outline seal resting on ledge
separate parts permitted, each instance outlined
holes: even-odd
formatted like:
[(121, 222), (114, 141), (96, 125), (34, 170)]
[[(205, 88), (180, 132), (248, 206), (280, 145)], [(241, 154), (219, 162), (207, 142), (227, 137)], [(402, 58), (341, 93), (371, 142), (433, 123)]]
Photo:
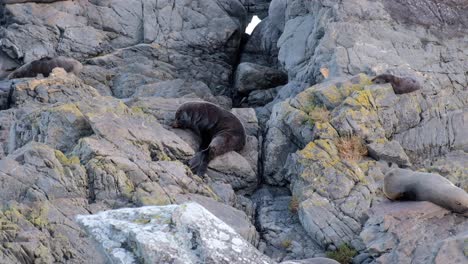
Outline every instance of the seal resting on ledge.
[(83, 67), (81, 63), (74, 59), (61, 56), (54, 58), (48, 57), (44, 57), (38, 60), (33, 61), (22, 66), (15, 70), (9, 74), (8, 79), (24, 78), (29, 77), (35, 77), (40, 74), (47, 78), (54, 68), (58, 67), (63, 68), (67, 73), (73, 72), (77, 76)]
[(200, 137), (202, 142), (199, 149), (189, 163), (191, 170), (201, 177), (206, 173), (209, 162), (217, 156), (221, 155), (230, 151), (239, 151), (243, 149), (246, 141), (246, 135), (244, 127), (239, 119), (232, 113), (214, 104), (206, 102), (188, 102), (183, 104), (177, 109), (172, 127), (184, 129), (190, 129)]
[(414, 91), (419, 90), (423, 87), (421, 85), (416, 79), (409, 77), (400, 77), (389, 74), (382, 74), (375, 77), (371, 80), (374, 84), (379, 84), (390, 83), (392, 86), (395, 93), (396, 94), (401, 94), (410, 93)]

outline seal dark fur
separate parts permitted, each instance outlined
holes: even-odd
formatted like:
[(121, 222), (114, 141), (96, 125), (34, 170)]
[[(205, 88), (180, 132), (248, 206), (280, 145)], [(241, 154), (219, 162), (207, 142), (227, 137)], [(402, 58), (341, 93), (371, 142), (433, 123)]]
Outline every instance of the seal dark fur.
[(372, 83), (378, 84), (391, 83), (392, 86), (395, 93), (396, 94), (402, 94), (409, 93), (414, 91), (419, 90), (422, 88), (420, 83), (415, 79), (410, 77), (400, 77), (389, 74), (381, 74), (372, 79)]
[(76, 75), (80, 72), (82, 68), (82, 64), (78, 61), (74, 59), (61, 56), (53, 58), (49, 57), (44, 57), (38, 60), (33, 61), (22, 66), (11, 73), (8, 77), (10, 79), (30, 77), (35, 77), (40, 74), (47, 78), (54, 68), (58, 67), (62, 68), (67, 72), (71, 72)]
[(189, 161), (189, 165), (193, 172), (200, 176), (204, 175), (207, 169), (209, 162), (215, 157), (231, 151), (240, 151), (244, 147), (246, 140), (246, 136), (244, 127), (239, 119), (232, 113), (213, 104), (205, 102), (188, 102), (183, 104), (177, 109), (174, 122), (171, 126), (175, 128), (190, 129), (195, 133), (200, 136), (202, 142), (198, 151), (193, 158)]
[(390, 200), (403, 200), (428, 201), (455, 212), (468, 216), (468, 194), (462, 189), (456, 186), (447, 179), (437, 174), (430, 173), (416, 172), (409, 170), (395, 168), (388, 172), (384, 179), (384, 193)]

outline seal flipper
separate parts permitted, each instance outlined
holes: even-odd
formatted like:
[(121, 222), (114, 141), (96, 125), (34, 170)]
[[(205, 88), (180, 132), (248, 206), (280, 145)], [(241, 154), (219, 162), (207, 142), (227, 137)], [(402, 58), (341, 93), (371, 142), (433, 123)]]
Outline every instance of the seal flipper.
[(196, 153), (194, 157), (189, 161), (189, 165), (193, 173), (195, 171), (198, 176), (202, 176), (206, 173), (209, 161), (209, 149), (205, 149)]

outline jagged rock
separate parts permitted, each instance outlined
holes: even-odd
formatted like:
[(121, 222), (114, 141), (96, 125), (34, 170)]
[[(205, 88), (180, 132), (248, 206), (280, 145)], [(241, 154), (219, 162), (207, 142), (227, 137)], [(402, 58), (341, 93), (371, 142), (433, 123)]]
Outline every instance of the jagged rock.
[(465, 263), (468, 259), (466, 255), (466, 245), (468, 222), (467, 218), (453, 214), (446, 210), (429, 202), (386, 202), (374, 207), (369, 213), (369, 217), (361, 234), (362, 239), (366, 245), (366, 252), (370, 253), (371, 262), (368, 261), (364, 263), (441, 263)]
[(468, 167), (465, 165), (468, 164), (468, 153), (461, 151), (453, 151), (448, 154), (438, 158), (425, 166), (429, 172), (439, 174), (445, 177), (452, 182), (457, 186), (463, 189), (468, 192)]
[(12, 89), (12, 81), (0, 81), (0, 111), (3, 110), (8, 109), (10, 105), (10, 97)]
[(264, 66), (259, 65), (252, 63), (246, 62), (238, 65), (235, 78), (234, 88), (238, 93), (243, 94), (247, 94), (252, 91), (257, 90), (261, 90), (276, 87), (283, 84), (287, 83), (287, 75), (282, 72), (282, 71)]
[(128, 97), (139, 85), (178, 78), (202, 81), (218, 93), (227, 87), (234, 62), (233, 58), (239, 46), (243, 29), (246, 22), (246, 11), (238, 1), (224, 1), (205, 0), (195, 3), (175, 1), (166, 3), (141, 0), (133, 0), (124, 2), (112, 1), (104, 3), (88, 1), (71, 4), (67, 1), (59, 2), (50, 5), (29, 3), (4, 6), (6, 18), (0, 35), (1, 49), (13, 59), (21, 59), (26, 63), (44, 56), (62, 55), (81, 59), (111, 53), (87, 62), (109, 72), (99, 90), (105, 90), (105, 86), (109, 87), (115, 97)]
[(61, 68), (55, 68), (48, 78), (44, 79), (24, 79), (24, 81), (15, 83), (13, 84), (12, 105), (16, 107), (31, 104), (47, 104), (60, 103), (75, 102), (84, 99), (89, 99), (98, 96), (99, 94), (93, 87), (86, 85), (78, 78), (73, 74), (68, 74)]
[(419, 161), (423, 158), (428, 158), (445, 154), (453, 150), (459, 150), (468, 151), (468, 108), (460, 109), (459, 110), (449, 111), (437, 117), (430, 118), (429, 120), (425, 120), (418, 126), (403, 132), (399, 133), (394, 136), (395, 140), (399, 142), (406, 150), (412, 158)]
[(390, 141), (388, 142), (374, 142), (368, 145), (367, 146), (369, 152), (369, 156), (370, 156), (377, 160), (384, 160), (388, 162), (392, 162), (402, 166), (410, 166), (411, 163), (408, 157), (399, 143), (395, 141)]
[(248, 217), (244, 212), (231, 207), (230, 206), (216, 201), (210, 198), (204, 196), (193, 194), (189, 194), (187, 195), (181, 195), (176, 198), (177, 203), (180, 204), (191, 201), (199, 204), (203, 206), (203, 207), (232, 228), (248, 242), (255, 246), (258, 244), (259, 236), (255, 228)]
[(11, 127), (14, 123), (14, 115), (15, 111), (13, 110), (4, 110), (0, 111), (0, 160), (5, 157), (8, 152), (9, 147), (10, 129)]
[(261, 19), (263, 19), (267, 14), (269, 5), (271, 1), (272, 0), (240, 0), (240, 1), (244, 6), (249, 14), (256, 15)]
[(271, 22), (270, 16), (263, 20), (257, 25), (252, 33), (248, 39), (243, 51), (241, 55), (241, 62), (247, 62), (254, 63), (265, 66), (277, 68), (279, 66), (278, 59), (278, 54), (277, 41), (281, 35), (281, 31)]
[(10, 4), (25, 3), (29, 2), (40, 3), (50, 3), (62, 1), (67, 1), (65, 0), (3, 0), (3, 4)]
[[(265, 138), (264, 150), (264, 157), (269, 157), (264, 159), (265, 169), (265, 178), (268, 184), (284, 184), (284, 176), (281, 172), (285, 161), (290, 153), (303, 148), (316, 137), (313, 131), (318, 132), (314, 124), (325, 123), (333, 120), (322, 120), (316, 123), (309, 113), (314, 111), (316, 106), (322, 107), (325, 106), (331, 108), (338, 105), (350, 95), (353, 91), (362, 89), (369, 84), (369, 79), (364, 75), (358, 75), (351, 78), (340, 78), (316, 85), (309, 88), (298, 94), (293, 98), (277, 103), (273, 106), (272, 113), (267, 124), (267, 130)], [(338, 135), (338, 133), (333, 131), (343, 127), (335, 123), (330, 124), (334, 127), (329, 130), (331, 134)], [(367, 118), (367, 116), (361, 116), (353, 115), (353, 118)], [(347, 116), (341, 119), (346, 126), (347, 117)], [(366, 127), (362, 123), (356, 120), (358, 126)], [(350, 111), (343, 110), (344, 113), (351, 115)], [(375, 125), (370, 120), (366, 120), (369, 124)], [(373, 118), (378, 118), (375, 112)], [(284, 87), (280, 92), (281, 97)]]
[(0, 257), (1, 262), (8, 263), (32, 263), (36, 262), (49, 263), (66, 259), (71, 263), (96, 262), (100, 263), (105, 261), (104, 255), (98, 251), (90, 240), (82, 237), (82, 232), (77, 224), (72, 221), (75, 214), (89, 214), (87, 195), (87, 172), (76, 157), (68, 158), (61, 152), (39, 143), (32, 142), (8, 156), (0, 160), (0, 179), (3, 183), (0, 192), (2, 203), (0, 215), (3, 240)]
[(299, 218), (304, 228), (315, 241), (325, 248), (331, 245), (339, 246), (345, 243), (352, 244), (354, 248), (363, 248), (357, 236), (361, 230), (361, 222), (366, 216), (366, 212), (370, 208), (376, 189), (375, 181), (371, 174), (365, 171), (370, 165), (364, 161), (361, 163), (340, 159), (337, 148), (331, 140), (316, 140), (307, 145), (304, 149), (290, 156), (285, 166), (288, 170), (286, 177), (290, 179), (293, 197), (297, 197)]
[(262, 90), (252, 91), (249, 95), (247, 100), (249, 105), (252, 106), (262, 106), (267, 104), (271, 102), (276, 96), (278, 92), (283, 86), (277, 86), (279, 87), (271, 88), (266, 90)]
[(195, 203), (188, 203), (178, 206), (173, 205), (161, 207), (147, 207), (132, 209), (122, 209), (103, 212), (90, 216), (81, 216), (77, 219), (93, 238), (97, 240), (103, 249), (108, 252), (112, 261), (116, 263), (136, 263), (138, 259), (151, 263), (173, 262), (188, 263), (274, 263), (270, 259), (259, 252), (239, 235), (230, 227), (201, 206)]
[(257, 224), (259, 227), (259, 231), (262, 235), (262, 239), (259, 248), (267, 255), (277, 261), (308, 258), (323, 254), (322, 250), (318, 244), (307, 234), (301, 225), (297, 213), (297, 200), (289, 195), (289, 192), (281, 193), (283, 191), (265, 187), (256, 191), (253, 197), (257, 207)]

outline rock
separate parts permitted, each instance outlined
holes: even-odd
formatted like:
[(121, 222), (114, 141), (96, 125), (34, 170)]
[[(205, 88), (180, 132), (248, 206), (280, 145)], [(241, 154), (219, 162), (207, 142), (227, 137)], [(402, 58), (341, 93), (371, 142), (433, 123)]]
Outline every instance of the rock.
[(442, 155), (454, 150), (459, 150), (468, 151), (468, 139), (467, 135), (468, 127), (468, 111), (465, 109), (458, 109), (460, 110), (450, 111), (445, 114), (425, 120), (418, 126), (395, 135), (393, 138), (401, 144), (413, 159), (420, 161), (424, 158), (428, 158)]
[(259, 235), (253, 225), (250, 221), (247, 215), (243, 212), (227, 205), (216, 201), (210, 198), (204, 196), (193, 194), (187, 195), (182, 195), (176, 198), (177, 203), (182, 204), (182, 203), (192, 201), (198, 203), (215, 216), (228, 225), (232, 228), (247, 241), (253, 245), (253, 246), (257, 246), (259, 238)]
[(12, 82), (10, 81), (0, 81), (0, 111), (3, 110), (8, 109), (10, 106), (10, 102), (11, 98), (10, 97), (12, 89)]
[(210, 102), (214, 102), (216, 101), (207, 85), (202, 82), (195, 82), (191, 83), (181, 79), (177, 79), (175, 80), (165, 81), (156, 83), (139, 86), (135, 92), (132, 96), (135, 97), (148, 97), (155, 96), (153, 97), (174, 98), (180, 98), (184, 97), (189, 98), (199, 98)]
[(389, 142), (383, 142), (385, 143), (375, 142), (367, 145), (368, 150), (371, 157), (377, 160), (386, 160), (384, 161), (395, 163), (402, 166), (410, 166), (411, 164), (410, 160), (399, 143), (395, 141), (391, 141)]
[(463, 189), (468, 192), (468, 169), (466, 165), (468, 161), (468, 153), (461, 151), (454, 151), (443, 156), (438, 158), (425, 166), (429, 172), (439, 174), (445, 177), (452, 182), (457, 186)]
[(101, 263), (105, 262), (105, 256), (97, 250), (91, 240), (83, 237), (79, 226), (72, 220), (75, 214), (89, 214), (87, 195), (87, 172), (76, 157), (67, 157), (61, 152), (39, 143), (31, 142), (8, 156), (0, 160), (0, 179), (5, 184), (1, 186), (0, 195), (3, 202), (1, 208), (0, 218), (2, 223), (2, 235), (4, 242), (1, 247), (0, 259), (6, 263), (29, 263), (38, 262), (49, 263), (58, 260), (66, 259), (71, 263), (97, 262)]
[(262, 235), (261, 245), (260, 247), (265, 254), (277, 261), (308, 258), (323, 254), (320, 247), (305, 231), (301, 225), (297, 213), (297, 200), (289, 195), (289, 192), (283, 193), (279, 190), (265, 187), (256, 191), (253, 197), (257, 207), (257, 224)]
[(258, 15), (260, 19), (262, 19), (266, 16), (268, 12), (268, 8), (271, 1), (272, 0), (240, 0), (240, 1), (244, 6), (249, 14)]
[(247, 101), (248, 99), (248, 104), (251, 106), (263, 106), (272, 101), (276, 96), (278, 92), (283, 86), (277, 86), (279, 87), (271, 88), (266, 90), (262, 90), (252, 91), (249, 95)]
[(78, 216), (78, 221), (109, 255), (112, 261), (118, 263), (136, 263), (138, 259), (151, 263), (171, 262), (190, 263), (204, 262), (209, 263), (274, 263), (270, 259), (259, 252), (239, 235), (234, 230), (201, 206), (195, 203), (187, 203), (179, 206), (173, 205), (161, 207), (147, 207), (132, 209), (122, 209), (103, 212), (90, 216)]
[[(233, 58), (237, 52), (246, 20), (246, 11), (239, 2), (206, 0), (196, 4), (176, 1), (172, 3), (156, 3), (138, 0), (127, 2), (81, 2), (72, 4), (68, 1), (61, 1), (51, 4), (40, 4), (28, 3), (4, 6), (5, 11), (8, 15), (0, 34), (1, 48), (9, 57), (26, 63), (44, 56), (55, 56), (60, 55), (80, 59), (85, 59), (100, 56), (89, 60), (88, 64), (98, 66), (104, 70), (111, 70), (100, 90), (104, 90), (107, 82), (114, 96), (122, 98), (130, 96), (139, 85), (180, 78), (203, 81), (218, 94), (227, 88), (234, 63)], [(208, 20), (204, 15), (207, 11), (210, 15)]]
[(243, 94), (247, 94), (252, 91), (266, 89), (276, 87), (283, 84), (287, 83), (287, 75), (280, 71), (275, 69), (251, 63), (246, 62), (238, 65), (236, 72), (234, 88), (238, 93)]
[(364, 162), (360, 163), (347, 160), (340, 160), (335, 144), (328, 140), (316, 140), (307, 145), (303, 150), (297, 152), (290, 157), (285, 167), (287, 171), (286, 177), (290, 179), (292, 194), (298, 201), (298, 212), (301, 223), (310, 236), (324, 248), (330, 245), (340, 246), (342, 244), (349, 244), (358, 249), (362, 247), (358, 238), (361, 228), (361, 222), (366, 216), (366, 212), (370, 208), (376, 189), (373, 177), (363, 169), (372, 166)]
[(51, 3), (61, 1), (66, 1), (64, 0), (4, 0), (3, 3), (4, 4), (10, 4), (25, 3), (29, 2), (40, 3)]
[(410, 262), (419, 263), (446, 263), (447, 260), (451, 263), (463, 263), (467, 261), (467, 257), (463, 250), (463, 244), (467, 237), (466, 231), (468, 227), (468, 220), (464, 217), (455, 215), (440, 207), (429, 202), (387, 202), (374, 207), (369, 213), (369, 217), (360, 236), (366, 245), (366, 251), (371, 254), (374, 263), (406, 263)]
[(241, 55), (241, 62), (246, 62), (258, 64), (264, 66), (276, 68), (279, 66), (278, 59), (278, 54), (277, 41), (282, 33), (271, 21), (270, 15), (264, 19), (257, 25), (248, 39), (244, 47), (243, 51)]
[(98, 96), (99, 94), (93, 87), (86, 85), (78, 78), (73, 74), (68, 74), (61, 68), (55, 68), (47, 79), (24, 79), (24, 81), (13, 84), (12, 105), (16, 107), (28, 104), (47, 104), (60, 103), (75, 102), (84, 99), (89, 99)]
[(338, 264), (340, 263), (332, 259), (320, 257), (317, 258), (313, 258), (300, 260), (296, 260), (281, 262), (281, 264)]

